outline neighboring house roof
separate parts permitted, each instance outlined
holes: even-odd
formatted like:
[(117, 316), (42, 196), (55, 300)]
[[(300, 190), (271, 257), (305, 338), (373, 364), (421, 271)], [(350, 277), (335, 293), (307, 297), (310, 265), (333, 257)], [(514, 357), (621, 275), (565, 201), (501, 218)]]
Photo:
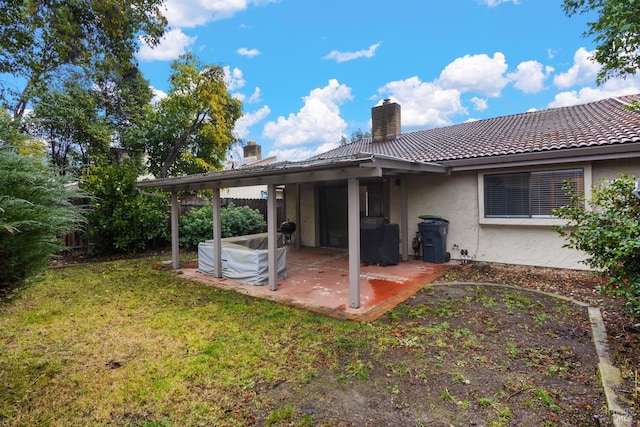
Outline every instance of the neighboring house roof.
[[(451, 166), (460, 165), (485, 164), (496, 161), (496, 157), (555, 152), (552, 157), (576, 156), (574, 149), (594, 147), (619, 146), (624, 144), (640, 142), (640, 112), (626, 109), (633, 101), (640, 101), (640, 94), (602, 100), (586, 104), (525, 113), (470, 122), (444, 127), (404, 133), (388, 141), (373, 142), (371, 137), (350, 143), (312, 158), (316, 160), (346, 157), (361, 152), (390, 156), (412, 161), (436, 163)], [(619, 154), (621, 150), (608, 150)], [(640, 146), (631, 151), (640, 151)]]
[(262, 159), (260, 159), (243, 163), (240, 167), (251, 167), (263, 165), (271, 164), (276, 162), (276, 156), (272, 156)]

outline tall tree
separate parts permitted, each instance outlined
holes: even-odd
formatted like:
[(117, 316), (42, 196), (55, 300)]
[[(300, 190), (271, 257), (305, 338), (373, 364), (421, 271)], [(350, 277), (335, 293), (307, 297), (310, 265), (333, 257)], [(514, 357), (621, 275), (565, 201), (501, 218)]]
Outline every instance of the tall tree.
[(588, 23), (588, 29), (582, 34), (586, 37), (592, 37), (596, 43), (594, 59), (603, 66), (597, 77), (598, 85), (613, 77), (624, 77), (628, 75), (635, 75), (640, 65), (640, 2), (628, 0), (564, 0), (563, 8), (567, 16), (595, 11), (598, 15), (598, 20)]
[(125, 66), (124, 74), (129, 66), (139, 45), (139, 35), (151, 46), (157, 45), (168, 23), (161, 12), (164, 0), (0, 0), (0, 74), (9, 74), (26, 82), (22, 90), (13, 90), (5, 85), (0, 92), (11, 107), (15, 119), (22, 117), (28, 103), (36, 93), (46, 87), (56, 73), (66, 66), (78, 67), (89, 75), (98, 75), (109, 69)]
[(83, 86), (81, 80), (66, 80), (60, 88), (52, 87), (40, 96), (28, 121), (28, 129), (31, 134), (46, 142), (49, 152), (50, 161), (63, 173), (71, 171), (75, 174), (82, 168), (89, 165), (91, 159), (95, 159), (100, 156), (108, 155), (111, 138), (111, 130), (103, 116), (98, 115), (97, 104), (97, 95), (94, 91)]
[(30, 138), (28, 134), (22, 131), (21, 127), (17, 121), (13, 120), (11, 116), (7, 110), (0, 108), (0, 149), (7, 148), (11, 148), (22, 155), (29, 155), (38, 158), (46, 158), (46, 145), (41, 141), (36, 139)]
[(116, 132), (122, 132), (128, 127), (141, 123), (145, 117), (145, 111), (148, 107), (153, 97), (153, 93), (150, 87), (149, 81), (145, 79), (137, 66), (131, 63), (129, 67), (121, 67), (122, 73), (110, 72), (98, 77), (93, 88), (98, 96), (98, 107), (102, 114)]
[(223, 69), (219, 66), (202, 64), (193, 54), (184, 54), (172, 64), (171, 87), (168, 96), (158, 102), (150, 113), (139, 139), (149, 157), (150, 170), (155, 175), (161, 177), (202, 172), (221, 168), (227, 152), (237, 139), (232, 132), (236, 121), (242, 114), (242, 103), (233, 97), (227, 91)]

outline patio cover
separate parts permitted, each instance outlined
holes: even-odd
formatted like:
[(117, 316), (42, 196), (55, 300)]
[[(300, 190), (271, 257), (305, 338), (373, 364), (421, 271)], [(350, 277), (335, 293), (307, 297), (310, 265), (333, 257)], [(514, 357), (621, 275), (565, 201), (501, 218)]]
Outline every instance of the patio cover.
[(171, 219), (172, 265), (174, 269), (179, 269), (179, 237), (178, 233), (179, 213), (178, 193), (184, 191), (205, 190), (213, 190), (214, 256), (214, 275), (221, 278), (221, 251), (220, 188), (225, 188), (258, 185), (267, 185), (268, 190), (267, 209), (267, 217), (269, 290), (277, 291), (277, 261), (276, 246), (277, 230), (275, 189), (277, 185), (311, 183), (337, 181), (348, 181), (348, 202), (349, 304), (351, 308), (360, 308), (360, 207), (359, 179), (380, 178), (384, 176), (399, 176), (401, 184), (401, 230), (402, 258), (405, 262), (408, 258), (408, 229), (406, 183), (404, 177), (408, 174), (435, 173), (447, 173), (448, 169), (440, 164), (411, 161), (388, 156), (359, 153), (348, 157), (294, 162), (281, 162), (264, 165), (201, 174), (144, 181), (138, 182), (138, 189), (158, 188), (171, 193)]

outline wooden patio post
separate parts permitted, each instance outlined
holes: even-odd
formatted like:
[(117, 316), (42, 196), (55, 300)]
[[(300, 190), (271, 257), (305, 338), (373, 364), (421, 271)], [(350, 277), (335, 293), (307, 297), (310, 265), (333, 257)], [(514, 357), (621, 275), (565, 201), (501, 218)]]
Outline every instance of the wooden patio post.
[(401, 219), (400, 230), (401, 247), (402, 261), (408, 261), (409, 244), (408, 225), (408, 209), (407, 186), (407, 179), (406, 175), (402, 175), (400, 179), (400, 203), (401, 207), (400, 218)]
[(301, 204), (300, 200), (301, 192), (301, 183), (295, 184), (296, 188), (296, 207), (295, 205), (296, 211), (295, 211), (297, 226), (297, 236), (295, 240), (295, 247), (300, 250), (301, 246), (302, 236), (301, 211)]
[(218, 278), (222, 277), (221, 247), (221, 213), (220, 188), (214, 188), (213, 191), (212, 203), (213, 217), (213, 248), (214, 276)]
[(180, 207), (178, 199), (178, 196), (176, 192), (171, 192), (171, 237), (172, 259), (172, 269), (179, 269), (179, 225)]
[(277, 224), (276, 187), (274, 184), (268, 184), (267, 189), (268, 194), (267, 199), (267, 226), (268, 248), (268, 278), (269, 288), (272, 292), (277, 290), (277, 271), (278, 267), (277, 258)]
[(360, 202), (359, 179), (352, 178), (348, 180), (348, 188), (347, 192), (348, 200), (348, 217), (349, 275), (349, 306), (352, 308), (360, 308), (360, 227)]

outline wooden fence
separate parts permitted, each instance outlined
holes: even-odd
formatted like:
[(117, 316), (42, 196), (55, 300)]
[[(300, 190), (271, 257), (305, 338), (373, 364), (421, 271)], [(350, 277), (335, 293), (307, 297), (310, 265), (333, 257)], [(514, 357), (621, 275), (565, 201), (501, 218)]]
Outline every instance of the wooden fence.
[[(84, 231), (79, 230), (61, 237), (64, 243), (66, 248), (60, 255), (63, 256), (73, 256), (86, 253), (88, 248), (88, 243)], [(258, 210), (267, 222), (267, 199), (231, 199), (225, 198), (220, 200), (223, 208), (233, 203), (236, 206), (247, 206), (252, 209)], [(208, 202), (200, 197), (191, 196), (181, 198), (180, 214), (182, 215), (192, 209), (199, 209)], [(277, 219), (277, 223), (278, 227), (285, 219), (284, 200), (276, 199)]]

